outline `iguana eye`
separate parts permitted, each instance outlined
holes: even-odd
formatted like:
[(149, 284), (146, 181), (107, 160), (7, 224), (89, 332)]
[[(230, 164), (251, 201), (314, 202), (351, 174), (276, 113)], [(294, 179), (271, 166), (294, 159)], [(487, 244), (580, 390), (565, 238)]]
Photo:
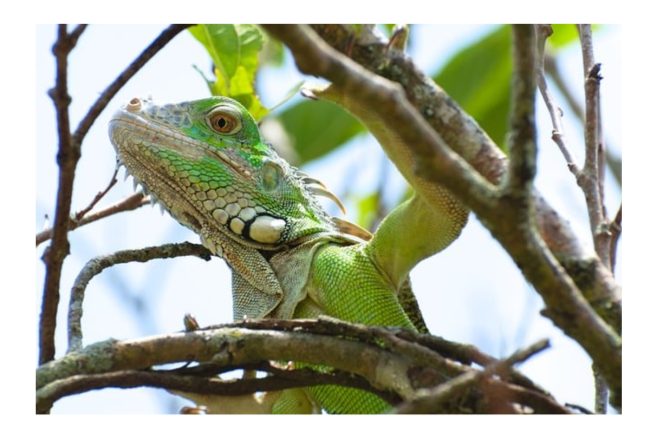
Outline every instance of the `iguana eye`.
[(240, 113), (233, 108), (228, 106), (219, 106), (209, 113), (207, 117), (208, 123), (215, 132), (222, 134), (232, 135), (240, 131), (242, 124)]

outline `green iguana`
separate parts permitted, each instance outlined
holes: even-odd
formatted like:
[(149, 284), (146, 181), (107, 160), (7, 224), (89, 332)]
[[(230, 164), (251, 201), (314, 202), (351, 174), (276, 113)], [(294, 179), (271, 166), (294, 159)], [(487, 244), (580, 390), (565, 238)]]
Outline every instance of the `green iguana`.
[[(223, 97), (212, 97), (196, 101), (158, 106), (135, 97), (110, 121), (110, 137), (121, 162), (139, 183), (179, 222), (200, 235), (202, 243), (214, 254), (223, 258), (232, 269), (232, 290), (235, 319), (254, 318), (307, 318), (326, 315), (348, 321), (372, 325), (402, 327), (427, 332), (410, 287), (409, 272), (418, 262), (444, 248), (458, 236), (467, 219), (467, 211), (442, 188), (418, 188), (418, 180), (406, 172), (405, 177), (414, 186), (415, 194), (391, 212), (372, 235), (356, 225), (328, 215), (315, 198), (323, 195), (341, 203), (322, 183), (291, 166), (263, 141), (254, 118), (236, 101)], [(210, 411), (312, 412), (321, 408), (330, 413), (380, 413), (390, 408), (386, 402), (368, 392), (334, 386), (320, 386), (312, 388), (270, 393), (243, 401), (244, 407), (193, 395), (196, 402), (208, 402)], [(404, 152), (388, 154), (399, 167), (410, 164), (411, 152), (403, 145)], [(390, 139), (390, 134), (371, 122), (365, 122), (380, 141)]]

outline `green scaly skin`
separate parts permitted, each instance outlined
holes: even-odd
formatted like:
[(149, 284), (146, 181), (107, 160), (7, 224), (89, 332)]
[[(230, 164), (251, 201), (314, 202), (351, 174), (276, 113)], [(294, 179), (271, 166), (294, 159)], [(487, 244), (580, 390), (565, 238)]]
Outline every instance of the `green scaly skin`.
[[(110, 137), (121, 161), (130, 173), (177, 221), (199, 234), (204, 245), (228, 262), (233, 272), (234, 319), (271, 317), (280, 318), (305, 318), (326, 315), (357, 323), (426, 330), (410, 288), (408, 272), (418, 262), (443, 248), (457, 236), (467, 217), (442, 189), (439, 194), (442, 211), (437, 212), (435, 193), (425, 201), (416, 194), (389, 214), (371, 240), (352, 224), (344, 224), (324, 212), (314, 196), (322, 195), (334, 198), (321, 183), (292, 167), (261, 139), (255, 120), (239, 103), (224, 97), (213, 97), (197, 101), (158, 106), (136, 98), (115, 115), (110, 124)], [(270, 394), (265, 407), (274, 412), (311, 412), (315, 404), (330, 413), (377, 413), (386, 411), (390, 407), (376, 396), (362, 391), (332, 386), (319, 387)]]

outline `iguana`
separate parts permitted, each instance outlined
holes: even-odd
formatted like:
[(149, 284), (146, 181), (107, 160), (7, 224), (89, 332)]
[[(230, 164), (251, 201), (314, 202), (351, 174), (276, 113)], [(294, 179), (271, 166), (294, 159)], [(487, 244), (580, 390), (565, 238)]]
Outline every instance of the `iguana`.
[[(110, 121), (110, 138), (121, 162), (138, 183), (179, 222), (199, 235), (203, 244), (214, 254), (223, 258), (232, 269), (232, 291), (235, 321), (246, 318), (307, 318), (325, 315), (362, 324), (400, 327), (427, 332), (410, 287), (409, 272), (418, 262), (444, 248), (458, 236), (467, 219), (466, 210), (442, 188), (420, 188), (386, 217), (373, 235), (353, 224), (326, 214), (315, 197), (324, 196), (339, 201), (322, 183), (288, 164), (261, 137), (256, 121), (240, 103), (225, 97), (212, 98), (166, 105), (155, 105), (149, 100), (134, 98)], [(378, 413), (390, 409), (386, 402), (368, 392), (333, 386), (320, 386), (302, 390), (268, 393), (265, 399), (248, 399), (245, 404), (258, 404), (257, 408), (243, 409), (239, 406), (211, 405), (212, 410), (291, 412), (310, 412), (320, 407), (329, 413)], [(399, 166), (410, 163), (411, 154), (405, 146), (403, 153), (389, 155)], [(380, 141), (390, 139), (390, 134), (369, 123), (369, 128)], [(407, 181), (416, 187), (418, 180), (406, 174)]]

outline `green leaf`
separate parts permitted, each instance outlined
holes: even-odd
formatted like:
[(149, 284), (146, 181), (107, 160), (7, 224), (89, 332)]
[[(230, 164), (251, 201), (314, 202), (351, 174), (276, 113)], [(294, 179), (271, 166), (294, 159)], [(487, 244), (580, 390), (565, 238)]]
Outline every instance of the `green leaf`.
[[(552, 24), (553, 34), (548, 39), (548, 43), (552, 49), (557, 50), (579, 41), (579, 33), (575, 24)], [(598, 32), (603, 26), (601, 25), (591, 25), (592, 32)]]
[(260, 65), (267, 65), (277, 67), (281, 67), (284, 63), (285, 57), (285, 49), (283, 44), (277, 40), (273, 38), (265, 37), (265, 42), (261, 51), (259, 58)]
[(575, 24), (553, 24), (552, 27), (553, 33), (547, 40), (549, 45), (554, 49), (561, 48), (579, 39), (579, 35)]
[(277, 117), (293, 142), (294, 149), (298, 156), (301, 164), (317, 158), (329, 152), (345, 143), (351, 138), (365, 130), (361, 123), (348, 113), (335, 104), (325, 101), (303, 100), (281, 112)]
[(388, 38), (390, 37), (393, 31), (393, 30), (396, 26), (396, 24), (380, 24), (376, 27)]
[(265, 42), (264, 35), (256, 25), (247, 25), (213, 24), (211, 25), (198, 25), (190, 28), (191, 34), (205, 47), (214, 63), (216, 80), (210, 84), (210, 88), (213, 94), (231, 97), (237, 100), (245, 106), (257, 120), (269, 111), (262, 104), (255, 92), (254, 84), (259, 62), (258, 56)]
[(359, 197), (355, 200), (358, 214), (356, 219), (358, 224), (364, 227), (370, 227), (377, 216), (380, 197), (379, 191), (373, 191), (367, 195)]
[(451, 58), (434, 79), (442, 88), (468, 112), (501, 148), (505, 149), (505, 138), (507, 130), (507, 119), (510, 103), (510, 81), (512, 68), (511, 47), (511, 33), (509, 27), (501, 26), (481, 39), (463, 49)]

